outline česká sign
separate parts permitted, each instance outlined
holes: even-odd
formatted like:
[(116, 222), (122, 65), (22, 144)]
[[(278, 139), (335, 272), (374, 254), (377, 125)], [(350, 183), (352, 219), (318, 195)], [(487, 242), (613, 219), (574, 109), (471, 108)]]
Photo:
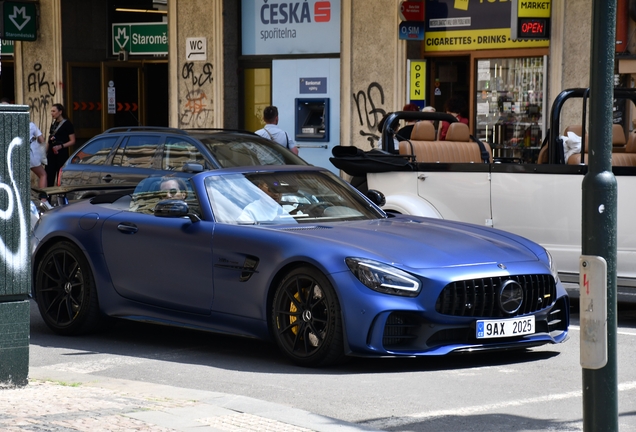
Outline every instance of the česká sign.
[(118, 23), (112, 25), (112, 54), (116, 55), (121, 51), (125, 50), (131, 55), (168, 55), (168, 30), (167, 23)]

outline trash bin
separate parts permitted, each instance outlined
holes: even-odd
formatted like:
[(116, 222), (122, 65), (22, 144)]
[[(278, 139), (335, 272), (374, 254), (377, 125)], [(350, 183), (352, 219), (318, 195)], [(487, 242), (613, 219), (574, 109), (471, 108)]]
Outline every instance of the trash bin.
[(29, 295), (31, 283), (30, 232), (30, 174), (29, 115), (28, 106), (0, 104), (0, 203), (0, 387), (24, 386), (28, 383), (30, 314)]

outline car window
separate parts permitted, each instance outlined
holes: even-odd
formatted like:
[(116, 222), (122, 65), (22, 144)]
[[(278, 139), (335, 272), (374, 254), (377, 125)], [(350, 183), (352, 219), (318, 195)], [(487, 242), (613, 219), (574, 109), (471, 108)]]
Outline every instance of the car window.
[(189, 179), (176, 179), (180, 183), (179, 192), (183, 194), (177, 197), (169, 196), (167, 191), (161, 189), (161, 184), (166, 181), (175, 181), (174, 177), (150, 177), (141, 181), (137, 186), (133, 192), (128, 210), (133, 212), (153, 215), (155, 206), (161, 201), (168, 199), (181, 199), (187, 203), (191, 212), (200, 216), (200, 207), (198, 198)]
[(282, 224), (315, 223), (316, 221), (333, 222), (348, 220), (370, 220), (384, 217), (359, 195), (346, 186), (343, 182), (331, 173), (319, 172), (259, 172), (243, 174), (226, 174), (207, 177), (205, 181), (206, 188), (215, 219), (219, 222), (233, 224)]
[(88, 143), (74, 155), (71, 161), (72, 164), (82, 164), (103, 165), (108, 156), (118, 140), (117, 136), (98, 138)]
[(125, 167), (148, 168), (152, 168), (153, 158), (157, 149), (160, 136), (156, 135), (145, 136), (143, 135), (135, 135), (126, 138), (117, 150), (113, 160), (113, 165)]
[(222, 168), (246, 166), (267, 165), (306, 165), (307, 163), (282, 146), (269, 140), (257, 136), (243, 135), (235, 135), (231, 136), (224, 136), (199, 138)]
[(162, 169), (172, 171), (182, 171), (183, 165), (189, 162), (198, 163), (205, 165), (205, 159), (196, 146), (177, 137), (167, 137), (163, 148)]

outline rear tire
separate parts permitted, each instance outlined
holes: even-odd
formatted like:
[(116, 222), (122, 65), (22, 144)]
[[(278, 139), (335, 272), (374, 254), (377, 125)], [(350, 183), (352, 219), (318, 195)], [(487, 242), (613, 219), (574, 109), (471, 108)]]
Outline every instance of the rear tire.
[(317, 367), (330, 365), (342, 361), (344, 357), (343, 331), (340, 306), (335, 291), (329, 281), (320, 271), (308, 266), (303, 266), (290, 271), (281, 282), (277, 288), (274, 296), (272, 308), (272, 327), (275, 339), (280, 349), (295, 363), (302, 366)]
[(35, 264), (36, 270), (34, 288), (35, 298), (42, 317), (48, 327), (56, 333), (62, 335), (74, 335), (88, 333), (96, 329), (100, 321), (100, 312), (93, 274), (87, 259), (79, 248), (71, 242), (63, 241), (50, 247)]

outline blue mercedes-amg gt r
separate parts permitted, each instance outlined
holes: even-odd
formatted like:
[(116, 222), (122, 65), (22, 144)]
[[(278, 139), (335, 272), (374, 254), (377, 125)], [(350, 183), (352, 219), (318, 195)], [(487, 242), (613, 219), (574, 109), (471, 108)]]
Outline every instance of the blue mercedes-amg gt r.
[(370, 193), (376, 204), (328, 171), (317, 167), (272, 166), (223, 169), (184, 177), (148, 177), (132, 192), (118, 191), (48, 211), (39, 220), (33, 232), (33, 294), (45, 323), (56, 333), (68, 335), (86, 333), (98, 327), (106, 316), (138, 320), (273, 340), (294, 363), (309, 366), (323, 366), (341, 361), (345, 356), (419, 356), (488, 349), (513, 349), (563, 342), (568, 338), (569, 300), (546, 249), (519, 236), (489, 228), (455, 222), (384, 213), (377, 205), (382, 195)]

